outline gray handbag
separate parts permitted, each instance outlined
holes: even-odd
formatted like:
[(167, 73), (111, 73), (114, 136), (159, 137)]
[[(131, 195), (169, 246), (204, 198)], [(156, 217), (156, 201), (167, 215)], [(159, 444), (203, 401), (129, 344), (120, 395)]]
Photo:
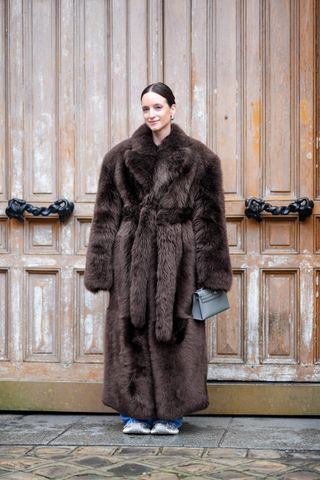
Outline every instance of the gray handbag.
[(228, 298), (226, 292), (221, 290), (217, 291), (213, 291), (209, 289), (201, 288), (196, 291), (193, 295), (192, 315), (195, 320), (205, 320), (210, 317), (217, 314), (222, 312), (230, 308)]

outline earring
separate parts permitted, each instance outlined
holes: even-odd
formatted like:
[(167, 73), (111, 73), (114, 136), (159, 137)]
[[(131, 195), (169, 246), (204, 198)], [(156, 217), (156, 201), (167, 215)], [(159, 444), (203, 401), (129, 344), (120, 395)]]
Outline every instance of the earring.
[(172, 114), (171, 117), (170, 117), (172, 121), (174, 120), (174, 116)]

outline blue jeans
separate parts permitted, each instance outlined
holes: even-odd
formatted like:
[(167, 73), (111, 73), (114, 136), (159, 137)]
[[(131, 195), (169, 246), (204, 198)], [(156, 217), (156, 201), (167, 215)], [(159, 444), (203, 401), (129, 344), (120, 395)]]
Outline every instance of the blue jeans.
[[(120, 413), (120, 419), (125, 423), (130, 420), (136, 420), (141, 421), (148, 424), (151, 427), (154, 422), (160, 420), (161, 422), (161, 419), (137, 419), (133, 417), (128, 416)], [(178, 428), (180, 428), (182, 425), (183, 421), (183, 417), (180, 417), (175, 419), (169, 420), (168, 421), (172, 422)], [(167, 420), (162, 420), (165, 421)]]

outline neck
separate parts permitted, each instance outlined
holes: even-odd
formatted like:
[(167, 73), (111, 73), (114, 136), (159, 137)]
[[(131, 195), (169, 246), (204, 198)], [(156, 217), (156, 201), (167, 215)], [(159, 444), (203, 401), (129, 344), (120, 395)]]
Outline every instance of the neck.
[(161, 131), (157, 132), (152, 132), (153, 140), (153, 141), (156, 145), (160, 145), (164, 139), (165, 138), (170, 134), (171, 130), (171, 124), (169, 124), (164, 128), (166, 129), (161, 129)]

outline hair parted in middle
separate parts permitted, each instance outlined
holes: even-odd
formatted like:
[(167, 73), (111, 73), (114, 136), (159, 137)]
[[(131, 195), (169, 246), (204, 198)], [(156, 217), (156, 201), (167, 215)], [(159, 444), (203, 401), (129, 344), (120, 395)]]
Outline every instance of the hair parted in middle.
[(175, 102), (175, 97), (170, 87), (167, 85), (161, 82), (157, 82), (149, 85), (142, 91), (140, 99), (141, 101), (144, 94), (145, 94), (150, 91), (154, 92), (160, 95), (166, 99), (170, 107), (177, 102)]

